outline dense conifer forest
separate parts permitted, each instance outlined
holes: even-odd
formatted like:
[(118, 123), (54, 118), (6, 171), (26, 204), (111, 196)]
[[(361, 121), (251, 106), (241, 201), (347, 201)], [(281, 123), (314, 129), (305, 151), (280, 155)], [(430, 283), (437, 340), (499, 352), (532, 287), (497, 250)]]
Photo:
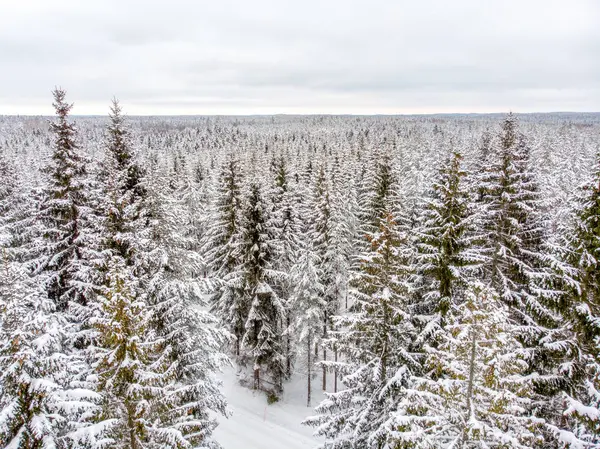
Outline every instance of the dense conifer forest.
[(279, 400), (293, 377), (305, 382), (306, 425), (325, 438), (325, 449), (585, 449), (600, 448), (600, 114), (532, 114), (384, 116), (217, 116), (129, 117), (117, 100), (107, 101), (106, 117), (81, 117), (62, 88), (53, 91), (54, 117), (0, 116), (0, 447), (10, 449), (94, 448), (151, 449), (220, 448), (212, 430), (230, 413), (219, 380), (220, 370), (231, 364), (244, 387), (262, 392), (270, 404)]

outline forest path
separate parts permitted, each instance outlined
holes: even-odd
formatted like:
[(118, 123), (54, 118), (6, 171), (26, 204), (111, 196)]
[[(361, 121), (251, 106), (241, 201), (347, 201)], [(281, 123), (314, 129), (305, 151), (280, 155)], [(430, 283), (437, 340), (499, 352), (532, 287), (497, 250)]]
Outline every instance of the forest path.
[(302, 420), (315, 412), (301, 403), (306, 399), (302, 393), (294, 394), (302, 384), (299, 382), (286, 385), (290, 390), (280, 402), (268, 406), (265, 393), (253, 391), (239, 385), (234, 368), (227, 368), (221, 376), (224, 389), (232, 415), (229, 419), (219, 418), (220, 423), (213, 435), (216, 440), (226, 449), (315, 449), (321, 441), (311, 435), (315, 429), (300, 425)]

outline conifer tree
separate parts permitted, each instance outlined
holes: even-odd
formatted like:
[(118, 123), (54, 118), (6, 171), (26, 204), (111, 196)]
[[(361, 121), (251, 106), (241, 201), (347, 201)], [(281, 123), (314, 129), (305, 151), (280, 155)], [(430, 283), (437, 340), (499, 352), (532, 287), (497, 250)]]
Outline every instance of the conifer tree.
[(93, 294), (93, 268), (85, 261), (90, 235), (85, 232), (86, 228), (85, 217), (90, 213), (85, 182), (85, 160), (76, 141), (76, 128), (69, 120), (68, 114), (73, 106), (65, 102), (66, 92), (58, 87), (53, 92), (57, 121), (51, 123), (51, 130), (54, 136), (53, 151), (50, 164), (45, 168), (47, 183), (40, 202), (37, 220), (41, 225), (40, 235), (32, 249), (33, 256), (32, 265), (35, 273), (46, 272), (46, 289), (49, 297), (56, 305), (58, 313), (66, 311), (70, 303), (85, 305)]
[(243, 227), (239, 249), (241, 263), (239, 267), (239, 277), (242, 281), (244, 309), (235, 310), (235, 316), (245, 319), (245, 331), (242, 342), (246, 358), (253, 364), (254, 378), (254, 388), (261, 388), (261, 382), (268, 378), (278, 394), (282, 389), (282, 383), (285, 372), (285, 363), (282, 332), (285, 321), (285, 309), (274, 287), (285, 276), (273, 268), (274, 251), (272, 237), (268, 228), (264, 205), (259, 186), (252, 184), (243, 219)]
[(315, 372), (316, 365), (315, 356), (321, 342), (323, 321), (326, 305), (324, 299), (324, 287), (320, 282), (318, 270), (319, 264), (318, 256), (314, 252), (308, 242), (302, 250), (299, 261), (294, 266), (290, 278), (294, 287), (291, 299), (291, 305), (290, 309), (294, 311), (295, 319), (288, 332), (295, 337), (294, 343), (298, 344), (298, 352), (305, 360), (305, 365), (307, 372), (307, 407), (311, 407), (312, 395), (312, 382)]
[(484, 278), (510, 308), (511, 323), (518, 326), (518, 337), (527, 354), (528, 361), (529, 379), (537, 395), (530, 410), (537, 410), (538, 415), (554, 425), (564, 427), (565, 418), (558, 411), (561, 407), (555, 401), (560, 401), (561, 390), (569, 390), (579, 370), (578, 354), (568, 327), (556, 307), (560, 300), (560, 283), (549, 276), (551, 259), (546, 241), (545, 223), (541, 211), (541, 199), (536, 178), (532, 172), (529, 145), (524, 135), (519, 132), (516, 118), (511, 113), (502, 123), (502, 130), (488, 157), (491, 166), (485, 173), (479, 191), (482, 198), (480, 215), (483, 234), (482, 246), (487, 259), (484, 264)]
[(230, 159), (223, 164), (219, 178), (212, 209), (209, 214), (211, 218), (202, 245), (202, 251), (207, 262), (211, 277), (216, 280), (214, 292), (211, 296), (211, 307), (213, 312), (230, 333), (235, 336), (235, 356), (241, 356), (241, 344), (244, 334), (248, 307), (243, 303), (241, 282), (237, 275), (237, 270), (239, 263), (237, 248), (241, 231), (241, 214), (243, 203), (241, 188), (241, 174), (238, 160)]
[(387, 425), (391, 447), (406, 448), (430, 448), (437, 447), (460, 448), (529, 448), (542, 443), (540, 429), (544, 428), (544, 421), (529, 413), (534, 392), (525, 377), (527, 369), (526, 357), (511, 321), (508, 307), (500, 301), (497, 293), (478, 283), (469, 289), (466, 301), (452, 307), (448, 314), (448, 323), (437, 348), (426, 346), (425, 375), (413, 375), (394, 416)]
[(137, 243), (136, 232), (140, 232), (144, 226), (143, 210), (146, 193), (145, 174), (137, 160), (133, 147), (131, 134), (127, 125), (118, 100), (113, 99), (110, 109), (109, 117), (104, 146), (104, 153), (100, 168), (99, 177), (101, 188), (100, 197), (98, 203), (98, 214), (102, 220), (102, 232), (103, 238), (100, 245), (107, 261), (116, 255), (124, 259), (128, 265), (133, 265)]
[(98, 333), (99, 346), (95, 352), (96, 359), (93, 364), (98, 380), (98, 391), (102, 393), (101, 411), (97, 416), (97, 426), (104, 432), (98, 432), (100, 439), (95, 435), (86, 443), (98, 447), (109, 447), (134, 449), (150, 448), (161, 442), (167, 447), (181, 447), (180, 443), (167, 445), (167, 438), (172, 441), (173, 435), (156, 426), (159, 416), (160, 407), (166, 396), (165, 386), (173, 380), (175, 371), (160, 340), (154, 337), (150, 329), (151, 311), (143, 299), (139, 297), (133, 288), (134, 276), (122, 259), (114, 258), (110, 264), (107, 276), (108, 284), (98, 298), (101, 305), (101, 314), (93, 319), (92, 323)]
[[(339, 305), (338, 299), (331, 287), (335, 286), (335, 266), (336, 256), (332, 242), (333, 238), (334, 223), (332, 218), (333, 210), (332, 200), (330, 192), (330, 185), (325, 168), (321, 166), (314, 180), (313, 190), (308, 204), (309, 212), (308, 218), (310, 225), (308, 233), (315, 253), (319, 259), (320, 265), (318, 271), (320, 282), (325, 288), (323, 292), (324, 307), (322, 333), (322, 338), (326, 340), (332, 328), (331, 317), (338, 313)], [(327, 367), (323, 364), (322, 383), (322, 389), (326, 391), (327, 381)], [(323, 347), (322, 359), (327, 361), (327, 348)]]
[(388, 416), (393, 410), (412, 370), (418, 368), (418, 363), (407, 349), (415, 333), (410, 316), (407, 311), (410, 288), (408, 277), (410, 270), (410, 249), (406, 244), (407, 236), (399, 233), (390, 212), (386, 212), (380, 224), (380, 230), (370, 238), (371, 251), (361, 257), (360, 271), (353, 281), (351, 293), (354, 297), (351, 314), (334, 317), (337, 329), (329, 343), (337, 347), (343, 358), (341, 362), (321, 362), (330, 365), (335, 365), (342, 377), (342, 381), (346, 388), (336, 393), (326, 393), (326, 398), (316, 409), (318, 415), (305, 420), (305, 424), (317, 427), (316, 433), (327, 437), (329, 447), (333, 449), (354, 447), (383, 449), (385, 445), (387, 432), (385, 425)]
[(575, 354), (564, 354), (571, 369), (565, 373), (570, 381), (565, 392), (566, 402), (562, 403), (565, 414), (571, 418), (571, 424), (576, 434), (589, 445), (600, 445), (600, 347), (598, 343), (600, 336), (599, 313), (600, 295), (600, 266), (598, 255), (600, 251), (600, 172), (598, 167), (599, 156), (592, 178), (584, 187), (577, 211), (574, 232), (568, 238), (569, 247), (565, 251), (559, 272), (561, 284), (566, 294), (555, 304), (557, 311), (569, 324), (575, 338)]
[(145, 273), (141, 280), (151, 314), (149, 325), (154, 334), (160, 341), (161, 352), (173, 369), (170, 385), (165, 385), (165, 394), (161, 402), (161, 415), (162, 437), (172, 447), (191, 445), (209, 447), (211, 443), (211, 434), (217, 423), (211, 412), (227, 415), (225, 398), (219, 390), (220, 385), (214, 378), (214, 374), (229, 362), (220, 349), (229, 342), (229, 335), (221, 329), (214, 315), (200, 308), (207, 305), (203, 295), (207, 290), (202, 280), (194, 277), (202, 262), (197, 253), (190, 249), (192, 240), (184, 235), (179, 220), (183, 215), (184, 203), (172, 198), (169, 186), (175, 184), (168, 179), (162, 179), (155, 173), (149, 173), (147, 182), (146, 203), (151, 219), (148, 225), (149, 237), (141, 248), (141, 257)]
[(14, 167), (5, 159), (4, 155), (0, 153), (0, 179), (4, 180), (0, 188), (0, 247), (8, 247), (11, 236), (7, 228), (9, 222), (15, 196), (16, 184), (16, 177), (14, 171)]
[(482, 186), (484, 209), (481, 213), (482, 230), (485, 234), (485, 250), (489, 259), (487, 263), (485, 276), (493, 287), (508, 304), (513, 306), (513, 314), (527, 314), (533, 305), (527, 303), (536, 301), (535, 294), (536, 287), (543, 276), (542, 255), (543, 226), (539, 211), (539, 195), (536, 183), (529, 166), (529, 150), (523, 135), (519, 134), (515, 117), (511, 113), (503, 123), (498, 148), (487, 176)]
[(419, 325), (423, 333), (419, 340), (430, 338), (435, 339), (435, 335), (443, 325), (444, 318), (453, 300), (457, 300), (468, 281), (475, 273), (476, 264), (481, 261), (482, 257), (475, 248), (475, 242), (473, 213), (465, 181), (466, 172), (461, 168), (462, 155), (454, 153), (439, 171), (438, 178), (434, 181), (430, 195), (425, 204), (419, 227), (416, 231), (417, 251), (416, 265), (421, 277), (422, 290), (419, 295)]
[(49, 299), (38, 277), (33, 280), (19, 263), (5, 260), (0, 265), (0, 446), (7, 448), (31, 448), (50, 449), (70, 446), (71, 433), (81, 426), (83, 414), (93, 412), (98, 396), (91, 391), (75, 387), (70, 380), (79, 370), (80, 361), (63, 351), (68, 334), (69, 324), (62, 313), (57, 312), (55, 303)]
[[(271, 194), (273, 203), (271, 216), (269, 225), (275, 230), (274, 241), (276, 248), (274, 267), (284, 273), (290, 273), (297, 261), (299, 255), (300, 241), (299, 231), (301, 224), (298, 208), (298, 198), (292, 187), (291, 177), (285, 160), (282, 156), (275, 161), (275, 173), (274, 188)], [(286, 310), (286, 321), (285, 325), (286, 331), (285, 341), (286, 377), (290, 377), (292, 373), (293, 353), (293, 338), (290, 334), (294, 311), (291, 301), (293, 287), (292, 278), (289, 276), (276, 286), (276, 290)]]
[(383, 154), (376, 161), (376, 165), (375, 170), (370, 204), (367, 209), (368, 226), (365, 228), (367, 232), (376, 232), (379, 227), (379, 222), (383, 219), (386, 212), (390, 210), (392, 198), (393, 199), (396, 181), (394, 174), (390, 154)]

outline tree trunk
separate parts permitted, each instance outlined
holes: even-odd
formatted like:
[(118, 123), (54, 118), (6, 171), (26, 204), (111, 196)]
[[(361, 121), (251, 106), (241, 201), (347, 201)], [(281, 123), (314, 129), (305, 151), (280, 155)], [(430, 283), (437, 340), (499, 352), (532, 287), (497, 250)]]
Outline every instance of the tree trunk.
[[(322, 370), (322, 390), (326, 392), (327, 384), (327, 372), (326, 367), (327, 366), (323, 365)], [(324, 339), (327, 338), (327, 318), (325, 321), (323, 337)], [(327, 359), (327, 353), (326, 346), (323, 346), (323, 360), (326, 361)]]
[[(472, 401), (474, 380), (475, 370), (475, 363), (477, 343), (477, 336), (475, 330), (472, 330), (472, 336), (471, 349), (469, 367), (469, 374), (467, 395), (466, 400), (467, 413), (466, 422), (470, 419), (473, 414), (473, 406)], [(463, 449), (465, 442), (465, 433), (463, 429), (462, 435), (461, 433), (459, 448)]]
[[(291, 336), (288, 331), (286, 342), (287, 349), (286, 347), (286, 378), (288, 379), (290, 378), (292, 373), (291, 360)], [(291, 325), (291, 318), (288, 312), (288, 316), (286, 318), (286, 325), (287, 325), (286, 329), (290, 330), (289, 329)]]
[(259, 388), (260, 390), (260, 368), (255, 368), (254, 371), (254, 389), (258, 390)]
[[(337, 364), (334, 369), (334, 392), (337, 392), (338, 390), (338, 377)], [(334, 347), (334, 361), (337, 362), (338, 360), (338, 354), (337, 347)]]
[(307, 403), (307, 407), (311, 408), (311, 380), (312, 372), (311, 357), (312, 353), (311, 340), (310, 334), (308, 338), (307, 351)]
[(473, 389), (475, 370), (475, 364), (477, 341), (477, 337), (475, 331), (473, 331), (472, 336), (469, 371), (468, 387), (467, 396), (467, 410), (470, 418), (472, 414), (472, 401)]

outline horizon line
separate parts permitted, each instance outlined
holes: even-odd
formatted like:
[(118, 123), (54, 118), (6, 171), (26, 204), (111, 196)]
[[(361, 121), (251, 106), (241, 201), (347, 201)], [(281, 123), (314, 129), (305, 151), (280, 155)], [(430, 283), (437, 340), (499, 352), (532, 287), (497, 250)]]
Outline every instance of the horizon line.
[[(575, 114), (579, 115), (584, 114), (600, 114), (600, 110), (596, 111), (567, 111), (569, 110), (517, 112), (510, 110), (506, 111), (482, 112), (430, 112), (400, 113), (285, 113), (243, 113), (225, 114), (221, 113), (177, 114), (123, 114), (127, 117), (273, 117), (277, 116), (300, 117), (316, 117), (320, 116), (337, 117), (389, 117), (412, 116), (434, 116), (469, 115), (473, 116), (482, 115), (498, 115), (512, 113), (516, 115), (530, 115)], [(16, 117), (41, 118), (52, 117), (56, 114), (8, 114), (0, 113), (0, 117)], [(108, 113), (104, 114), (70, 114), (71, 117), (81, 117), (85, 118), (104, 117), (108, 117)]]

